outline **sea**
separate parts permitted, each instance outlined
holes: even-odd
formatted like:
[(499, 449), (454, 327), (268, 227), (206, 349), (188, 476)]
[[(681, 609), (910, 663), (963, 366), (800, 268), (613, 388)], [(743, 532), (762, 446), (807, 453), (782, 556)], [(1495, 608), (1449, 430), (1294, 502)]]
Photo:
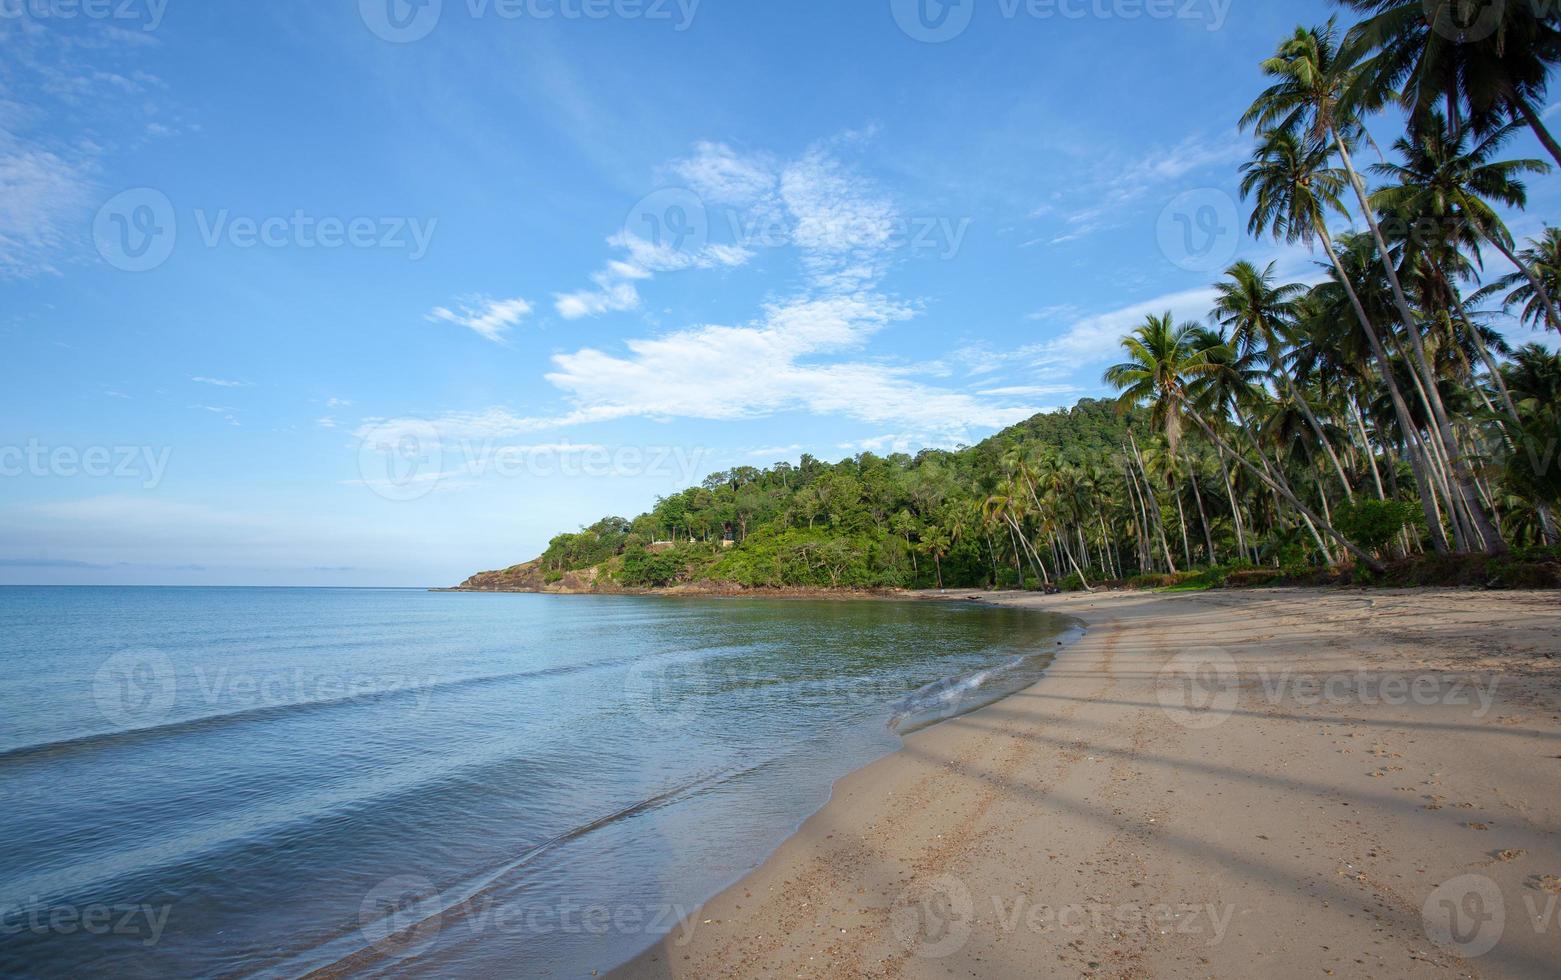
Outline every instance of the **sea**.
[(699, 927), (699, 905), (750, 871), (827, 801), (835, 780), (899, 747), (902, 738), (1035, 684), (1077, 624), (1046, 612), (958, 601), (838, 601), (478, 594), (382, 589), (0, 587), (0, 975), (30, 977), (516, 976), (589, 976)]

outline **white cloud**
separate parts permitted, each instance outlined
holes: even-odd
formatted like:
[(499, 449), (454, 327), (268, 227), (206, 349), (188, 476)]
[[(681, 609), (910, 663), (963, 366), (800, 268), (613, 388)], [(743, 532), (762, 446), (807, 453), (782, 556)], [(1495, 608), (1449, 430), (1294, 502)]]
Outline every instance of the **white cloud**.
[(1037, 359), (1041, 363), (1093, 364), (1109, 360), (1119, 352), (1121, 338), (1140, 325), (1151, 315), (1160, 315), (1168, 310), (1179, 320), (1204, 320), (1217, 296), (1213, 286), (1196, 289), (1165, 295), (1076, 321), (1062, 336), (1038, 346)]
[[(1088, 173), (1070, 181), (1067, 196), (1081, 202), (1062, 217), (1063, 227), (1054, 235), (1025, 242), (1025, 247), (1043, 242), (1053, 247), (1075, 241), (1118, 226), (1134, 217), (1135, 205), (1157, 188), (1180, 181), (1192, 173), (1220, 167), (1222, 183), (1228, 179), (1230, 169), (1250, 153), (1251, 139), (1236, 131), (1214, 136), (1206, 134), (1188, 137), (1173, 147), (1156, 149), (1143, 156), (1125, 161), (1112, 160), (1110, 154), (1096, 154)], [(1044, 218), (1066, 209), (1055, 201), (1038, 206), (1031, 212), (1031, 218)]]
[(92, 188), (85, 165), (74, 164), (47, 150), (22, 143), (0, 129), (0, 278), (23, 278), (58, 272), (54, 262), (64, 253), (73, 236), (72, 230), (89, 210)]
[(634, 282), (651, 279), (657, 273), (697, 269), (732, 268), (746, 263), (754, 254), (744, 247), (724, 244), (708, 244), (696, 250), (685, 250), (651, 242), (625, 230), (608, 239), (609, 245), (622, 251), (622, 255), (591, 276), (596, 288), (555, 295), (555, 309), (563, 317), (570, 320), (612, 312), (626, 312), (640, 307), (641, 298)]
[(700, 326), (652, 339), (629, 340), (627, 356), (615, 356), (591, 348), (553, 358), (558, 368), (547, 379), (569, 394), (580, 416), (600, 420), (629, 417), (737, 420), (794, 410), (852, 418), (874, 423), (897, 423), (944, 436), (974, 428), (998, 428), (1034, 414), (1033, 407), (1000, 404), (969, 394), (932, 386), (917, 380), (913, 369), (862, 361), (819, 363), (815, 357), (860, 348), (872, 334), (911, 315), (909, 307), (872, 294), (818, 298), (770, 307), (758, 323), (744, 327)]
[(709, 142), (698, 142), (694, 155), (671, 165), (672, 172), (708, 203), (740, 206), (750, 204), (767, 196), (773, 191), (777, 181), (774, 165), (764, 156), (741, 156), (728, 145)]
[(1055, 385), (1037, 385), (1001, 387), (981, 390), (979, 394), (990, 397), (1020, 397), (1029, 398), (1076, 394), (1079, 390), (1076, 386), (1063, 384)]
[(334, 418), (327, 416), (316, 419), (316, 425), (321, 428), (328, 429), (335, 429), (338, 424)]
[(764, 459), (771, 462), (783, 459), (789, 459), (801, 452), (802, 447), (799, 443), (788, 446), (780, 447), (771, 447), (752, 450), (747, 453), (750, 458)]
[(327, 408), (345, 407), (349, 407), (354, 404), (351, 400), (335, 397), (330, 397), (327, 401)]
[(191, 382), (223, 388), (238, 388), (253, 387), (252, 382), (222, 379), (200, 376), (190, 377)]
[(753, 259), (755, 246), (790, 246), (800, 250), (802, 265), (816, 288), (837, 292), (867, 289), (886, 271), (889, 248), (900, 226), (895, 206), (860, 176), (850, 172), (822, 146), (812, 148), (794, 161), (779, 163), (760, 155), (741, 156), (721, 144), (699, 143), (693, 157), (673, 163), (672, 168), (708, 206), (703, 222), (708, 235), (727, 227), (739, 239), (732, 243), (711, 242), (679, 248), (651, 242), (626, 229), (607, 240), (621, 255), (590, 277), (595, 287), (555, 295), (555, 310), (567, 320), (637, 309), (642, 302), (637, 284), (660, 273), (699, 269), (736, 268)]
[(449, 323), (464, 327), (493, 342), (502, 342), (507, 331), (517, 325), (534, 310), (532, 305), (523, 298), (496, 300), (485, 297), (471, 297), (459, 303), (459, 313), (445, 307), (437, 307), (426, 316), (429, 321)]
[(230, 425), (236, 427), (242, 425), (233, 408), (222, 406), (200, 405), (191, 405), (192, 409), (223, 416), (224, 421)]

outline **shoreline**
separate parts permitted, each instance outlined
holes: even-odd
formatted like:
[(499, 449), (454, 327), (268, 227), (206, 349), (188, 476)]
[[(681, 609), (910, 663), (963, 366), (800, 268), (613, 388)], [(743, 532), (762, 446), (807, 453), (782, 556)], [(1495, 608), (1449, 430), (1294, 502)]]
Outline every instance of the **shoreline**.
[[(1029, 606), (1084, 621), (1087, 630), (1033, 687), (903, 738), (900, 749), (836, 781), (828, 802), (755, 869), (701, 907), (696, 920), (609, 973), (614, 977), (773, 976), (1009, 976), (1056, 970), (1094, 976), (1268, 975), (1539, 976), (1561, 956), (1561, 911), (1547, 933), (1529, 924), (1526, 901), (1561, 903), (1561, 707), (1561, 636), (1561, 614), (1551, 593), (1420, 590), (1322, 591), (1298, 589), (1194, 593), (996, 594), (970, 590), (905, 597)], [(1484, 951), (1436, 928), (1437, 896), (1472, 883), (1505, 908), (1506, 930)], [(1187, 695), (1188, 682), (1204, 683), (1212, 663), (1216, 684)]]

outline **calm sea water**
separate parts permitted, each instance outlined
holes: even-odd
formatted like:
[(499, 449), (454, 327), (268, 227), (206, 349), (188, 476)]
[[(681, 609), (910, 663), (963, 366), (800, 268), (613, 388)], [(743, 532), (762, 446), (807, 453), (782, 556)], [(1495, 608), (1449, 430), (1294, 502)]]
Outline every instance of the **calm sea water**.
[(752, 868), (826, 800), (833, 780), (896, 747), (900, 730), (931, 723), (1032, 683), (1069, 623), (1032, 611), (912, 602), (797, 602), (442, 594), (393, 590), (0, 588), (0, 974), (11, 976), (297, 976), (322, 967), (349, 976), (582, 975), (614, 966), (692, 917), (698, 904)]

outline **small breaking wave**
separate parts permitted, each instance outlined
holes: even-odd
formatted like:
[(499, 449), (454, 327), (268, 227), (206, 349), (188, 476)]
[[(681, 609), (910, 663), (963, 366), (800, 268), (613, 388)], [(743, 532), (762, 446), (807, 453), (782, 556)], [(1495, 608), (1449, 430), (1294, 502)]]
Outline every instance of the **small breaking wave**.
[[(1055, 660), (1056, 651), (1049, 650), (1014, 657), (1004, 663), (933, 682), (908, 695), (894, 705), (889, 724), (890, 730), (902, 737), (990, 705), (1037, 683)], [(1058, 641), (1059, 648), (1076, 641), (1083, 633), (1082, 628), (1073, 628)]]

